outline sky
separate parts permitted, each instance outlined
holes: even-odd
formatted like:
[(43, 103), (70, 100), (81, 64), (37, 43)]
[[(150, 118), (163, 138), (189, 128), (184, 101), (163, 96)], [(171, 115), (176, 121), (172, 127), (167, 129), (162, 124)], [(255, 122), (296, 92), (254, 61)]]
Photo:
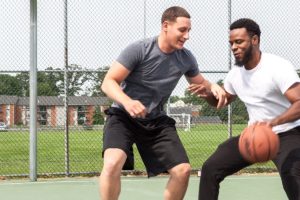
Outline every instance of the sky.
[[(190, 40), (186, 43), (186, 47), (191, 50), (197, 59), (200, 71), (214, 71), (214, 73), (205, 73), (204, 76), (214, 82), (224, 78), (225, 73), (216, 73), (216, 71), (225, 71), (229, 69), (230, 54), (228, 42), (228, 28), (229, 22), (228, 1), (212, 0), (132, 0), (68, 0), (68, 65), (76, 64), (89, 69), (95, 69), (105, 66), (109, 66), (125, 46), (136, 40), (157, 35), (160, 31), (160, 18), (163, 11), (170, 6), (177, 5), (185, 7), (191, 13), (192, 27), (190, 35)], [(253, 18), (260, 26), (262, 31), (261, 40), (261, 50), (277, 54), (290, 60), (296, 68), (300, 70), (300, 11), (300, 0), (231, 0), (231, 21), (244, 17)], [(30, 11), (29, 0), (0, 0), (0, 71), (10, 71), (29, 70), (30, 53)], [(64, 0), (38, 0), (38, 70), (42, 70), (48, 67), (64, 68)], [(181, 80), (175, 93), (181, 95), (187, 85), (185, 81)]]

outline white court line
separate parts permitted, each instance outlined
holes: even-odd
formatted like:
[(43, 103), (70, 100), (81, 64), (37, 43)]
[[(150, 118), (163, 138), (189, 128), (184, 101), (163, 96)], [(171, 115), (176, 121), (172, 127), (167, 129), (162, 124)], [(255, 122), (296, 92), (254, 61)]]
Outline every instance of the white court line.
[(229, 176), (231, 177), (227, 177), (224, 179), (243, 179), (247, 180), (252, 179), (262, 179), (260, 178), (267, 179), (277, 179), (281, 177), (277, 176), (271, 176), (265, 175), (267, 176), (260, 175), (258, 176), (245, 176), (241, 177), (237, 176), (235, 177)]
[[(94, 179), (88, 180), (61, 180), (47, 181), (27, 182), (19, 182), (1, 183), (0, 181), (0, 188), (1, 186), (18, 185), (27, 185), (46, 184), (55, 184), (74, 183), (78, 184), (85, 183), (97, 183), (97, 181), (94, 177)], [(266, 175), (266, 176), (261, 175), (255, 176), (256, 175), (250, 176), (240, 176), (236, 175), (238, 176), (230, 176), (225, 178), (228, 179), (232, 180), (236, 179), (243, 180), (258, 179), (262, 179), (260, 178), (267, 179), (278, 179), (281, 177), (274, 175), (276, 176), (270, 176)], [(159, 179), (164, 180), (169, 178), (167, 177), (158, 177), (154, 178), (140, 177), (122, 177), (121, 180), (123, 182), (134, 182), (144, 180), (148, 182), (155, 182)], [(195, 181), (195, 180), (199, 181), (200, 177), (191, 177), (190, 180)]]
[(1, 183), (0, 181), (0, 188), (1, 186), (14, 185), (28, 185), (45, 184), (58, 184), (63, 183), (61, 184), (66, 183), (79, 183), (77, 184), (84, 183), (94, 183), (97, 181), (93, 180), (58, 180), (54, 181), (45, 181), (29, 182), (17, 182), (5, 183)]
[[(281, 177), (277, 176), (270, 176), (266, 175), (266, 176), (261, 175), (259, 176), (230, 176), (225, 178), (225, 180), (229, 180), (227, 179), (233, 180), (237, 179), (242, 180), (259, 179), (263, 178), (264, 179), (278, 179)], [(141, 179), (134, 176), (132, 180), (130, 176), (130, 178), (123, 179), (122, 182), (130, 182), (141, 181)], [(163, 181), (163, 179), (167, 179), (169, 177), (165, 177), (151, 178), (150, 179), (146, 178), (143, 177), (144, 180), (149, 181), (156, 181), (161, 178)], [(200, 179), (200, 177), (191, 177), (190, 180), (195, 181), (195, 180), (199, 181)]]

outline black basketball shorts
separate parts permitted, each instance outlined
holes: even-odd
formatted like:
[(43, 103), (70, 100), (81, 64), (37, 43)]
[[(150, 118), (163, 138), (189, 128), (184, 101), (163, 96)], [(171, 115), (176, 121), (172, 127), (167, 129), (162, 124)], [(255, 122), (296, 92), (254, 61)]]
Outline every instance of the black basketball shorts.
[(157, 175), (168, 170), (181, 163), (189, 163), (189, 159), (177, 133), (175, 125), (175, 120), (165, 115), (152, 120), (140, 120), (132, 118), (127, 112), (117, 108), (110, 108), (104, 112), (107, 114), (107, 119), (104, 127), (103, 146), (103, 152), (109, 148), (117, 148), (122, 149), (129, 157), (131, 148), (134, 142), (137, 147), (146, 168), (149, 177)]

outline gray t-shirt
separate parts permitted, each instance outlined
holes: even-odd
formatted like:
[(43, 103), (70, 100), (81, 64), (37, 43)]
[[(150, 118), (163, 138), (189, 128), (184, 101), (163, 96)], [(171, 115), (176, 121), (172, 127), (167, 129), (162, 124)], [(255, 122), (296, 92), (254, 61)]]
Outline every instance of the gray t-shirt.
[[(193, 77), (199, 74), (198, 64), (195, 58), (190, 51), (184, 48), (181, 50), (177, 50), (169, 54), (163, 53), (160, 49), (157, 42), (158, 36), (149, 38), (132, 43), (123, 50), (117, 59), (117, 61), (126, 67), (130, 72), (129, 76), (120, 84), (124, 92), (130, 97), (135, 100), (139, 100), (147, 109), (148, 113), (145, 119), (152, 119), (165, 114), (163, 108), (168, 99), (179, 80), (184, 75), (189, 77)], [(112, 106), (124, 109), (121, 105), (114, 102)]]

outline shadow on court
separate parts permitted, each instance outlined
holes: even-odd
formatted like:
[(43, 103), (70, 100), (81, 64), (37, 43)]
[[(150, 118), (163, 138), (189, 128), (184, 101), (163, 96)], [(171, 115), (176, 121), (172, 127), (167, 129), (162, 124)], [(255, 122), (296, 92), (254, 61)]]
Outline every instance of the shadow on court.
[[(85, 179), (76, 178), (40, 180), (36, 182), (20, 181), (0, 181), (0, 189), (1, 199), (8, 200), (81, 200), (99, 200), (98, 187), (98, 179), (97, 177)], [(262, 175), (256, 176), (250, 175), (252, 176), (230, 176), (222, 183), (219, 200), (266, 200), (270, 199), (275, 200), (288, 200), (282, 188), (279, 176), (266, 176)], [(122, 188), (120, 200), (156, 200), (163, 199), (163, 191), (168, 179), (167, 177), (148, 178), (144, 177), (124, 177), (122, 180)], [(185, 200), (196, 200), (198, 195), (199, 177), (191, 176), (189, 185)]]

